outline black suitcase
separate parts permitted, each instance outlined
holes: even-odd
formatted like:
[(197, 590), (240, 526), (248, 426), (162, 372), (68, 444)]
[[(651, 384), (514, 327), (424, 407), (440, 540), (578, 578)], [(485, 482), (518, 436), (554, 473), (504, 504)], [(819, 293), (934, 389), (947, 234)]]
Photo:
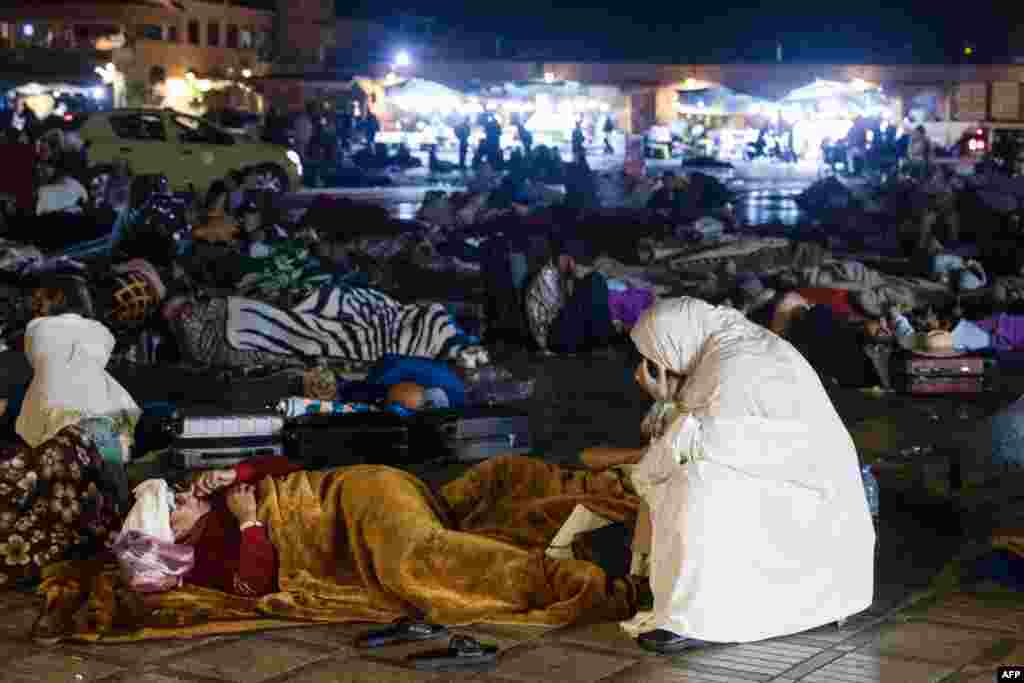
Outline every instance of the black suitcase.
[(531, 451), (529, 416), (522, 411), (501, 406), (477, 406), (458, 410), (445, 410), (423, 413), (416, 417), (415, 438), (416, 448), (437, 459), (468, 463), (475, 463), (499, 455), (525, 455)]
[(403, 465), (410, 461), (410, 428), (406, 420), (396, 414), (385, 412), (371, 412), (330, 415), (307, 415), (288, 420), (283, 431), (285, 454), (289, 459), (307, 469), (320, 469), (361, 464)]

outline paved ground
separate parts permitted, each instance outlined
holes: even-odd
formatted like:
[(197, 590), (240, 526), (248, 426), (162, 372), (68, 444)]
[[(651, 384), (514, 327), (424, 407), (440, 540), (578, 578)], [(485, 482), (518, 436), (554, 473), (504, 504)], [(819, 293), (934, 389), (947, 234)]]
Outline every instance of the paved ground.
[[(841, 631), (830, 627), (762, 643), (719, 647), (684, 657), (660, 658), (641, 652), (613, 623), (552, 629), (478, 626), (458, 631), (496, 642), (503, 652), (498, 668), (485, 675), (428, 675), (413, 670), (402, 661), (406, 655), (431, 645), (405, 646), (365, 653), (352, 650), (352, 638), (367, 626), (314, 626), (234, 637), (112, 646), (65, 645), (45, 651), (28, 644), (25, 635), (36, 614), (32, 596), (0, 593), (0, 609), (8, 614), (0, 623), (0, 681), (212, 682), (441, 681), (445, 680), (516, 681), (548, 680), (554, 674), (566, 683), (684, 682), (806, 681), (843, 683), (994, 680), (990, 670), (1000, 658), (1024, 663), (1024, 612), (1002, 604), (989, 605), (969, 595), (950, 595), (909, 616), (902, 607), (929, 585), (938, 571), (972, 538), (983, 538), (992, 520), (990, 514), (956, 508), (947, 497), (912, 496), (884, 481), (875, 602), (869, 611), (851, 619)], [(565, 359), (544, 358), (507, 348), (496, 348), (496, 359), (519, 374), (538, 378), (534, 398), (522, 405), (530, 412), (536, 452), (552, 462), (572, 463), (581, 448), (598, 443), (637, 445), (637, 425), (648, 404), (631, 380), (632, 351), (622, 345), (609, 354)], [(965, 407), (952, 401), (921, 401), (898, 396), (873, 397), (860, 392), (836, 390), (833, 397), (852, 432), (861, 434), (880, 418), (901, 425), (889, 442), (871, 447), (886, 450), (944, 441), (955, 426), (973, 423), (956, 419)], [(222, 385), (211, 378), (189, 378), (168, 369), (117, 368), (114, 373), (141, 402), (191, 392), (195, 399), (230, 410), (256, 410), (283, 389), (284, 377)], [(1004, 392), (967, 407), (971, 419), (990, 412), (1015, 395), (1009, 386)], [(460, 467), (440, 470), (411, 469), (436, 485), (458, 474)], [(0, 360), (14, 376), (27, 370), (8, 354)]]
[[(38, 611), (33, 595), (0, 592), (0, 661), (0, 682), (85, 681), (160, 683), (279, 683), (423, 681), (529, 681), (558, 679), (564, 683), (812, 681), (816, 683), (907, 682), (979, 683), (992, 680), (998, 663), (1024, 663), (1024, 602), (993, 599), (984, 595), (953, 593), (916, 601), (940, 569), (967, 546), (978, 543), (998, 520), (1019, 515), (1020, 508), (1005, 507), (997, 496), (975, 496), (973, 502), (883, 478), (875, 602), (868, 611), (849, 620), (841, 631), (832, 626), (762, 643), (718, 647), (686, 656), (662, 658), (644, 653), (612, 624), (547, 629), (477, 626), (457, 631), (495, 642), (503, 649), (498, 667), (485, 674), (424, 675), (404, 664), (405, 655), (437, 644), (395, 647), (367, 653), (353, 650), (351, 642), (366, 625), (306, 627), (241, 636), (109, 646), (64, 645), (46, 650), (33, 646), (25, 636)], [(581, 448), (598, 444), (638, 446), (638, 423), (649, 404), (631, 380), (634, 357), (626, 344), (605, 355), (549, 359), (503, 347), (492, 349), (496, 361), (524, 377), (536, 377), (535, 397), (522, 405), (530, 413), (535, 454), (553, 462), (572, 463)], [(867, 460), (913, 446), (937, 445), (939, 456), (930, 463), (939, 468), (931, 483), (941, 489), (949, 483), (944, 458), (978, 420), (1021, 394), (1022, 378), (1008, 375), (985, 401), (967, 403), (833, 390), (833, 399)], [(169, 399), (229, 411), (258, 411), (286, 392), (287, 376), (227, 383), (210, 376), (190, 376), (172, 368), (117, 367), (113, 372), (140, 402)], [(768, 213), (809, 180), (803, 172), (783, 168), (767, 178), (755, 173), (745, 182), (753, 191), (749, 207), (765, 206)], [(22, 355), (0, 353), (0, 385), (13, 385), (27, 380), (29, 370)], [(462, 468), (409, 468), (434, 485), (456, 476)], [(451, 282), (439, 277), (416, 284), (420, 293), (453, 291)], [(414, 201), (420, 188), (400, 190)]]

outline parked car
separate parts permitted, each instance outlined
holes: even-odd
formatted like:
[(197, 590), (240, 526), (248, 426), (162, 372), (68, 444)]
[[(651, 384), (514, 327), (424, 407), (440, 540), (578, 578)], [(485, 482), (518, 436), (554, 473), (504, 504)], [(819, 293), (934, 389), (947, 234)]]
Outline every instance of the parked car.
[(207, 121), (233, 135), (241, 137), (258, 138), (263, 126), (263, 118), (260, 114), (234, 109), (210, 110), (202, 117)]
[(91, 115), (78, 132), (86, 144), (90, 174), (90, 189), (93, 196), (102, 196), (115, 164), (126, 162), (134, 174), (165, 174), (172, 191), (196, 190), (202, 196), (207, 195), (233, 173), (240, 173), (250, 186), (275, 192), (284, 192), (301, 185), (302, 170), (300, 158), (294, 151), (265, 143), (244, 141), (202, 119), (167, 109), (120, 109)]

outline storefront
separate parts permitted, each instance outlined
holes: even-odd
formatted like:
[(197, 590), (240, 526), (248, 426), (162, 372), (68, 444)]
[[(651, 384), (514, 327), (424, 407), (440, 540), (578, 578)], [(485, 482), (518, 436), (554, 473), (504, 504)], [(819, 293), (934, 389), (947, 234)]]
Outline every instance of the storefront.
[(468, 119), (471, 126), (470, 144), (477, 145), (483, 136), (483, 124), (486, 116), (493, 116), (502, 127), (502, 147), (509, 150), (519, 144), (515, 123), (521, 122), (533, 137), (533, 144), (557, 147), (567, 151), (571, 145), (572, 133), (577, 121), (582, 121), (584, 132), (590, 144), (598, 144), (602, 138), (606, 120), (611, 117), (616, 130), (621, 130), (620, 119), (625, 108), (625, 100), (619, 89), (602, 86), (586, 86), (572, 82), (526, 81), (486, 86), (476, 86), (458, 90), (434, 82), (418, 79), (391, 83), (387, 88), (381, 134), (377, 138), (383, 142), (404, 142), (413, 147), (430, 144), (453, 148), (457, 145), (453, 128), (460, 122)]
[(85, 78), (74, 82), (60, 81), (19, 83), (16, 78), (7, 79), (0, 75), (0, 87), (4, 89), (6, 103), (11, 103), (16, 99), (21, 99), (30, 110), (41, 120), (53, 115), (82, 114), (108, 109), (112, 106), (112, 90), (100, 81), (91, 82)]
[(785, 124), (792, 126), (795, 151), (804, 159), (819, 160), (823, 142), (836, 142), (846, 137), (856, 119), (861, 118), (881, 122), (897, 122), (897, 102), (890, 100), (880, 87), (861, 81), (842, 82), (817, 80), (812, 83), (791, 92), (780, 101), (780, 114)]
[(770, 101), (719, 86), (706, 86), (680, 90), (676, 104), (677, 118), (669, 128), (674, 141), (673, 152), (735, 160), (742, 159), (748, 143), (754, 142), (761, 127), (775, 125), (778, 120), (778, 106)]

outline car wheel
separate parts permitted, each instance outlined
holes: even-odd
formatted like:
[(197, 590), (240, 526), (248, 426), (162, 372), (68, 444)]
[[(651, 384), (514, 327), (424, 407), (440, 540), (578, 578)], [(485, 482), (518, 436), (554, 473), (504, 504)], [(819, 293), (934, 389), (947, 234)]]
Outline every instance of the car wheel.
[(265, 165), (252, 169), (246, 173), (244, 184), (247, 189), (270, 192), (275, 194), (288, 192), (289, 186), (288, 178), (282, 169), (274, 165)]
[(88, 187), (90, 205), (94, 207), (98, 207), (102, 205), (108, 196), (111, 181), (115, 173), (114, 166), (97, 166), (89, 172)]

